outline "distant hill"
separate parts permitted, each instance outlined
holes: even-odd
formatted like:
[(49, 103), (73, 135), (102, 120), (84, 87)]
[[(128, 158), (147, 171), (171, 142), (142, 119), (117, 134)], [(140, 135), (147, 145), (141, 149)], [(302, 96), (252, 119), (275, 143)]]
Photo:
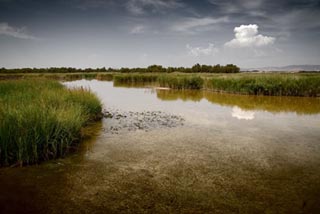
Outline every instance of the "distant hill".
[(275, 71), (279, 71), (283, 72), (287, 71), (290, 72), (307, 71), (320, 71), (320, 65), (287, 65), (289, 66), (277, 67), (269, 67), (255, 68), (251, 68), (245, 69), (247, 68), (242, 68), (241, 71)]

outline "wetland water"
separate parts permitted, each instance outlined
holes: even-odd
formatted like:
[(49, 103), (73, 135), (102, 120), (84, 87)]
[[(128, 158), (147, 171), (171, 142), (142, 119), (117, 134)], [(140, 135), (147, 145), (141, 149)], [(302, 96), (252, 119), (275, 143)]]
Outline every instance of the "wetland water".
[(320, 211), (320, 98), (272, 97), (260, 97), (218, 94), (206, 91), (179, 91), (151, 88), (113, 87), (113, 82), (80, 80), (64, 83), (69, 87), (82, 87), (89, 88), (98, 95), (104, 104), (106, 117), (100, 122), (86, 130), (91, 137), (80, 146), (79, 151), (63, 159), (51, 161), (35, 166), (20, 168), (0, 168), (0, 213), (183, 213), (316, 213)]

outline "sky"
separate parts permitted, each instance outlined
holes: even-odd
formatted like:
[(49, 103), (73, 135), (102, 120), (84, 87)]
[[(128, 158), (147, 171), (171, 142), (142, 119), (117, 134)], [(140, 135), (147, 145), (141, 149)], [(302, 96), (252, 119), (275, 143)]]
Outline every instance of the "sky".
[(73, 67), (82, 68), (111, 67), (115, 68), (126, 67), (144, 67), (154, 64), (166, 66), (191, 66), (197, 63), (210, 65), (219, 64), (235, 64), (242, 68), (252, 68), (298, 64), (320, 64), (320, 0), (200, 0), (196, 1), (186, 0), (47, 0), (0, 0), (0, 67), (12, 68), (31, 67)]

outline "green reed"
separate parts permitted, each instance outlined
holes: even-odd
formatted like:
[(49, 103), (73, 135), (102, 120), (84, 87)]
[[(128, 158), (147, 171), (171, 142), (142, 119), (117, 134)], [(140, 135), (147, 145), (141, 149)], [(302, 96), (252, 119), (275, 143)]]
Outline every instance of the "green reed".
[(199, 76), (189, 76), (185, 75), (181, 76), (173, 75), (160, 75), (158, 79), (159, 85), (162, 87), (168, 87), (174, 89), (202, 89), (203, 87), (204, 79)]
[(175, 89), (201, 89), (203, 86), (204, 80), (200, 76), (192, 75), (184, 75), (166, 74), (162, 74), (157, 74), (122, 74), (114, 75), (114, 82), (115, 86), (121, 86), (124, 84), (132, 85), (151, 84), (156, 84), (162, 87), (167, 87)]
[(67, 89), (57, 81), (49, 80), (39, 79), (37, 80), (22, 80), (0, 81), (0, 165), (23, 164), (32, 164), (44, 160), (60, 157), (67, 153), (73, 143), (78, 142), (81, 138), (81, 129), (91, 121), (97, 119), (102, 110), (102, 106), (98, 98), (88, 90), (80, 89)]
[(116, 86), (126, 84), (130, 85), (141, 84), (151, 84), (163, 87), (168, 87), (174, 89), (206, 89), (221, 92), (241, 94), (256, 95), (279, 96), (302, 96), (315, 97), (320, 96), (320, 74), (250, 74), (246, 73), (242, 74), (203, 74), (199, 75), (195, 74), (163, 74), (160, 73), (156, 74), (118, 74), (114, 76), (114, 82)]
[(148, 74), (117, 74), (113, 76), (113, 79), (115, 83), (119, 84), (128, 83), (126, 84), (143, 83), (149, 83), (156, 82), (158, 78), (159, 75), (155, 74), (154, 75)]
[(279, 74), (260, 74), (258, 75), (238, 75), (222, 76), (212, 77), (207, 80), (206, 84), (206, 88), (222, 92), (256, 95), (281, 96), (306, 96), (313, 97), (320, 96), (320, 75)]

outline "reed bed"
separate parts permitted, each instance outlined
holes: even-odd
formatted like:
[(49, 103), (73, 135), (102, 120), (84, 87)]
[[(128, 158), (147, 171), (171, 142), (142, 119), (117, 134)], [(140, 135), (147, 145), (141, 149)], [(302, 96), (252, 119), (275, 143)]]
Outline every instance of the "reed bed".
[(262, 74), (258, 75), (233, 75), (227, 76), (213, 77), (209, 78), (206, 82), (206, 88), (221, 92), (255, 95), (278, 96), (298, 96), (315, 97), (320, 96), (320, 75), (309, 75), (287, 74)]
[(123, 84), (132, 85), (157, 85), (161, 87), (168, 87), (174, 89), (201, 89), (203, 86), (204, 79), (199, 76), (191, 75), (179, 75), (169, 74), (165, 75), (160, 73), (158, 74), (123, 74), (115, 75), (113, 79), (114, 79), (114, 82), (115, 86), (122, 86)]
[(199, 75), (195, 74), (150, 74), (140, 74), (119, 74), (114, 76), (114, 80), (115, 86), (126, 84), (131, 85), (140, 84), (149, 84), (176, 89), (203, 89), (221, 92), (239, 94), (254, 95), (277, 96), (295, 96), (316, 97), (320, 97), (320, 74), (209, 74), (203, 74)]
[(204, 79), (199, 76), (190, 76), (182, 75), (184, 76), (164, 75), (160, 75), (158, 79), (159, 85), (162, 87), (168, 87), (174, 89), (203, 89)]
[(69, 151), (73, 144), (80, 141), (81, 137), (81, 129), (91, 121), (98, 119), (102, 109), (101, 102), (94, 94), (87, 90), (83, 89), (68, 89), (58, 82), (52, 80), (38, 79), (36, 80), (22, 80), (0, 81), (0, 166), (14, 165), (33, 164), (38, 162), (63, 156)]
[(159, 75), (155, 74), (156, 75), (144, 74), (116, 74), (118, 75), (114, 75), (113, 79), (115, 83), (121, 84), (125, 83), (129, 84), (142, 83), (149, 83), (156, 82), (158, 79)]

